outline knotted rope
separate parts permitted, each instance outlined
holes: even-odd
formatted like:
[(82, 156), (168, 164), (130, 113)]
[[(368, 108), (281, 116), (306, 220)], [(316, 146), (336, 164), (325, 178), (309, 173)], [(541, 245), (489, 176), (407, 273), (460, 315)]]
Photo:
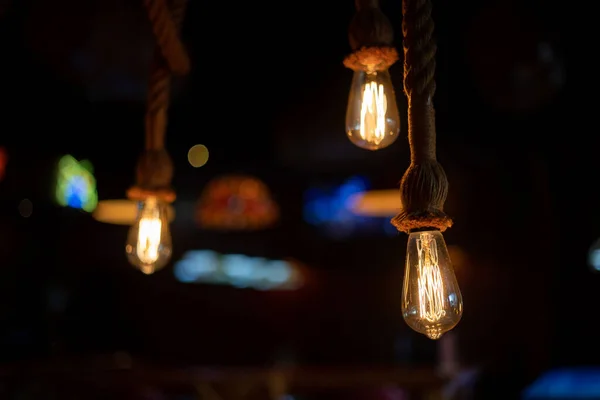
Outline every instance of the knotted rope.
[(452, 225), (452, 219), (442, 211), (448, 192), (448, 181), (443, 168), (436, 158), (436, 143), (435, 114), (433, 104), (433, 98), (436, 88), (434, 77), (436, 64), (435, 57), (437, 47), (433, 37), (434, 25), (431, 15), (432, 8), (431, 0), (403, 0), (403, 22), (402, 26), (404, 41), (404, 89), (408, 99), (408, 134), (411, 156), (411, 163), (400, 182), (400, 192), (403, 210), (391, 220), (398, 230), (408, 233), (415, 230), (430, 228), (444, 231)]
[(398, 57), (397, 51), (393, 45), (394, 34), (392, 25), (388, 19), (380, 9), (378, 0), (355, 0), (356, 12), (350, 24), (348, 32), (350, 45), (353, 51), (344, 60), (344, 66), (355, 71), (360, 70), (386, 70), (397, 61)]
[(170, 188), (173, 175), (173, 166), (172, 161), (164, 146), (167, 123), (167, 114), (170, 100), (171, 78), (171, 73), (183, 74), (189, 72), (189, 60), (181, 42), (179, 38), (179, 32), (183, 21), (187, 0), (172, 0), (168, 7), (164, 0), (145, 0), (145, 4), (148, 14), (157, 42), (151, 68), (149, 81), (145, 122), (145, 150), (138, 160), (136, 175), (137, 179), (136, 185), (128, 190), (128, 197), (137, 200), (142, 200), (150, 196), (157, 197), (164, 201), (171, 202), (175, 200), (175, 192)]

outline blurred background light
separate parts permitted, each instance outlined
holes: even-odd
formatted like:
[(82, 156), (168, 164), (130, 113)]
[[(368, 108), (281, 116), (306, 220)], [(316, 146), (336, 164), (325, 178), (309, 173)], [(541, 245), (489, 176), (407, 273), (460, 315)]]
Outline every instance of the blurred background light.
[(267, 185), (261, 180), (255, 177), (247, 175), (224, 175), (213, 179), (205, 187), (199, 199), (196, 209), (196, 222), (201, 228), (225, 231), (246, 231), (266, 229), (273, 226), (279, 219), (279, 207), (273, 198)]
[[(100, 222), (118, 225), (132, 225), (136, 219), (138, 212), (138, 202), (127, 199), (112, 199), (110, 200), (103, 200), (99, 201), (97, 206), (92, 215), (94, 219)], [(170, 223), (175, 219), (175, 210), (171, 205), (167, 205), (167, 213)]]
[(201, 144), (198, 144), (193, 146), (189, 149), (187, 157), (188, 157), (188, 161), (192, 167), (197, 168), (204, 166), (208, 162), (209, 156), (209, 152), (207, 147)]
[(600, 399), (600, 368), (594, 367), (582, 367), (580, 368), (564, 368), (552, 370), (543, 374), (528, 387), (523, 392), (522, 400), (575, 400), (584, 399), (591, 400)]
[(239, 288), (249, 288), (257, 290), (297, 290), (302, 284), (302, 277), (295, 261), (271, 260), (260, 257), (252, 257), (241, 254), (220, 254), (211, 250), (193, 250), (185, 253), (181, 259), (175, 263), (174, 272), (175, 276), (180, 282), (189, 283), (198, 283), (220, 285), (227, 285)]
[(65, 155), (60, 160), (58, 164), (57, 182), (55, 192), (57, 201), (59, 205), (83, 210), (89, 212), (93, 212), (97, 205), (98, 199), (98, 195), (96, 189), (96, 181), (93, 172), (93, 165), (87, 160), (78, 161), (70, 155)]

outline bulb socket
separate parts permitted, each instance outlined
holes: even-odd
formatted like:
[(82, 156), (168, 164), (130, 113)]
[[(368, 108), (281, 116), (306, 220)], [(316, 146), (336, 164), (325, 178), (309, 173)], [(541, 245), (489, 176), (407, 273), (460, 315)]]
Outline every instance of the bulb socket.
[(440, 229), (435, 227), (418, 227), (420, 228), (416, 228), (409, 230), (408, 234), (412, 233), (415, 233), (429, 231), (440, 231)]

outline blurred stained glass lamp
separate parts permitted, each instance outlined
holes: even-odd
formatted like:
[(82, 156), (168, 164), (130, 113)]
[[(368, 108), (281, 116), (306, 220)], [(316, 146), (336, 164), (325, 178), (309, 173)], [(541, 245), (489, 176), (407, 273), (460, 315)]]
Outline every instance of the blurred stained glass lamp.
[(87, 212), (93, 212), (97, 205), (97, 200), (96, 181), (93, 172), (93, 165), (87, 160), (78, 161), (70, 155), (65, 155), (59, 160), (55, 193), (57, 202), (60, 206), (74, 208), (83, 210)]
[(198, 225), (203, 228), (230, 231), (257, 230), (269, 228), (279, 220), (279, 208), (273, 199), (269, 189), (265, 183), (255, 177), (243, 175), (226, 175), (210, 181), (201, 195), (197, 205), (195, 218)]

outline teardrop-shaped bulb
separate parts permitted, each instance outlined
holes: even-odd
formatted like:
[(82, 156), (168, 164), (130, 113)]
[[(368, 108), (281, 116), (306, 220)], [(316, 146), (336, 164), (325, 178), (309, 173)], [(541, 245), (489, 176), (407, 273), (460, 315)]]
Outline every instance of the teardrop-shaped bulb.
[(349, 95), (346, 117), (346, 128), (347, 134), (352, 143), (359, 147), (370, 150), (376, 150), (384, 148), (392, 144), (398, 137), (400, 126), (400, 118), (395, 96), (393, 84), (388, 70), (367, 72), (358, 70), (354, 72)]
[(171, 257), (172, 249), (172, 243), (167, 213), (167, 208), (164, 203), (152, 197), (138, 204), (139, 211), (136, 220), (129, 230), (127, 241), (125, 248), (128, 260), (134, 266), (146, 274), (151, 274), (161, 269), (167, 264)]
[(461, 319), (463, 308), (462, 297), (445, 242), (441, 232), (434, 230), (430, 231), (414, 232), (409, 234), (402, 299), (402, 311), (404, 319), (409, 326), (414, 330), (425, 335), (431, 339), (439, 339), (442, 335), (455, 327)]

